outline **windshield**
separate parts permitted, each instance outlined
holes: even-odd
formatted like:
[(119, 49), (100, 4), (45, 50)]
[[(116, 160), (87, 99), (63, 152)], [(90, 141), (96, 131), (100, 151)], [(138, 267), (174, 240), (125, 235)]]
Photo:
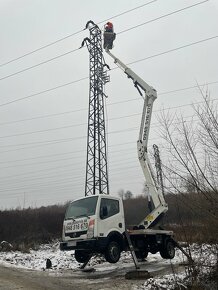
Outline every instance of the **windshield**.
[(98, 196), (94, 196), (86, 199), (77, 200), (77, 201), (71, 203), (67, 209), (65, 216), (65, 219), (76, 218), (81, 217), (94, 215), (96, 210), (96, 207)]

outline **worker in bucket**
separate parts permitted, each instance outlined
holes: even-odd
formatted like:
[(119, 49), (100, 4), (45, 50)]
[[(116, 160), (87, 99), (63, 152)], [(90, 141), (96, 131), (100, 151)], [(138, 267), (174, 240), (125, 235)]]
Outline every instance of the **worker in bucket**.
[(105, 26), (104, 27), (104, 46), (103, 44), (104, 49), (112, 49), (113, 47), (113, 42), (116, 36), (116, 34), (114, 32), (114, 28), (112, 23), (111, 22), (107, 22)]

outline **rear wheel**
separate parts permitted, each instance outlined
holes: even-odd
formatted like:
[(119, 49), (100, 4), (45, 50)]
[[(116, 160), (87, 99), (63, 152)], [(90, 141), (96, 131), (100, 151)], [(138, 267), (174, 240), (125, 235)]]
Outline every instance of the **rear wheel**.
[(160, 254), (162, 258), (167, 259), (173, 259), (175, 255), (175, 247), (173, 241), (170, 239), (166, 239), (164, 242), (164, 243), (160, 250)]
[(116, 263), (118, 262), (120, 258), (121, 250), (119, 243), (115, 241), (110, 241), (108, 245), (105, 252), (105, 258), (107, 262), (112, 263)]
[(75, 250), (75, 258), (77, 262), (81, 263), (85, 263), (90, 259), (91, 253), (86, 251), (79, 250)]

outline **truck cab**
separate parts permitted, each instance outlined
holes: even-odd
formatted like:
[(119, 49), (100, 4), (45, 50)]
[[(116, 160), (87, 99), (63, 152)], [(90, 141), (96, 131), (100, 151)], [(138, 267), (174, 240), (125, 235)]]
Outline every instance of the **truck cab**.
[(75, 249), (75, 257), (78, 262), (86, 262), (86, 261), (92, 253), (101, 253), (105, 255), (106, 260), (112, 263), (116, 263), (120, 257), (120, 253), (124, 248), (124, 241), (125, 225), (123, 205), (122, 201), (119, 197), (114, 197), (101, 194), (103, 195), (88, 196), (74, 201), (70, 203), (66, 211), (63, 227), (62, 240), (60, 244), (61, 250), (71, 250)]

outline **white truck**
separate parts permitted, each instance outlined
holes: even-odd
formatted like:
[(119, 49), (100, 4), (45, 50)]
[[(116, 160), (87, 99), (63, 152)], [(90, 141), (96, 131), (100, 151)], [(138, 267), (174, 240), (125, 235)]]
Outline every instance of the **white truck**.
[[(173, 232), (160, 229), (153, 228), (168, 209), (161, 187), (156, 182), (147, 154), (147, 147), (151, 118), (153, 103), (157, 96), (156, 90), (150, 86), (135, 73), (112, 54), (107, 47), (107, 39), (105, 39), (105, 44), (106, 52), (113, 58), (115, 62), (133, 82), (135, 86), (142, 96), (141, 90), (144, 91), (144, 103), (140, 129), (137, 144), (139, 161), (142, 168), (149, 191), (149, 195), (153, 203), (153, 207), (148, 215), (137, 225), (130, 229), (126, 228), (123, 204), (122, 198), (104, 194), (85, 197), (71, 202), (66, 212), (63, 228), (62, 240), (60, 244), (61, 250), (75, 250), (75, 259), (80, 263), (86, 263), (94, 252), (103, 254), (108, 262), (115, 263), (119, 260), (121, 252), (130, 250), (134, 257), (141, 259), (147, 258), (148, 252), (153, 254), (157, 252), (165, 259), (172, 259), (175, 254), (175, 250), (176, 242), (172, 239)], [(110, 42), (110, 49), (113, 47)], [(135, 211), (137, 215), (137, 209)]]

